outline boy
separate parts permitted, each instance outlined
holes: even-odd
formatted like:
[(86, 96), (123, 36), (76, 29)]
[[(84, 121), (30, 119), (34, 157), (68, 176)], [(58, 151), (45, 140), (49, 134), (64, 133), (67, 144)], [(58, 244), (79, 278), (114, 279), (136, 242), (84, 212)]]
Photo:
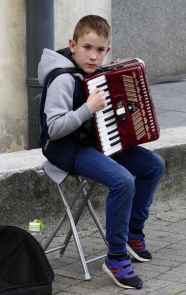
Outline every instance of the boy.
[(109, 191), (106, 201), (106, 237), (109, 247), (109, 251), (103, 265), (103, 270), (112, 277), (116, 284), (124, 288), (135, 288), (140, 289), (143, 285), (142, 281), (137, 275), (132, 267), (130, 258), (127, 254), (127, 240), (129, 246), (129, 250), (135, 258), (141, 261), (147, 261), (152, 258), (151, 254), (146, 250), (143, 231), (145, 222), (148, 217), (149, 208), (152, 203), (153, 197), (164, 170), (164, 160), (158, 155), (139, 146), (132, 147), (116, 155), (111, 158), (97, 151), (95, 142), (91, 127), (91, 119), (93, 114), (106, 106), (105, 92), (97, 89), (86, 98), (82, 86), (83, 76), (92, 74), (99, 68), (110, 48), (110, 28), (106, 20), (100, 16), (90, 15), (82, 18), (75, 27), (73, 38), (69, 40), (69, 48), (55, 52), (45, 48), (38, 69), (39, 80), (42, 86), (48, 74), (56, 68), (77, 68), (82, 72), (75, 74), (63, 74), (54, 79), (48, 88), (43, 117), (44, 126), (41, 138), (43, 153), (50, 162), (63, 170), (83, 175), (108, 187)]

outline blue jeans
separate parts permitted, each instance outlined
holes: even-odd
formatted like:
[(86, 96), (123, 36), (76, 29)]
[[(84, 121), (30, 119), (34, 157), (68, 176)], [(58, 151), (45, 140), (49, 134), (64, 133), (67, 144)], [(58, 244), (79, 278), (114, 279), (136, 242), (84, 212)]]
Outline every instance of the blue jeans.
[(108, 187), (109, 191), (106, 200), (106, 236), (109, 246), (109, 252), (113, 254), (121, 254), (127, 252), (126, 246), (129, 227), (141, 230), (144, 228), (144, 224), (148, 217), (150, 207), (152, 203), (154, 194), (160, 181), (164, 171), (165, 163), (161, 156), (140, 146), (135, 146), (120, 153), (111, 158), (97, 151), (96, 149), (88, 147), (81, 147), (78, 151), (73, 168), (73, 172), (83, 175)]

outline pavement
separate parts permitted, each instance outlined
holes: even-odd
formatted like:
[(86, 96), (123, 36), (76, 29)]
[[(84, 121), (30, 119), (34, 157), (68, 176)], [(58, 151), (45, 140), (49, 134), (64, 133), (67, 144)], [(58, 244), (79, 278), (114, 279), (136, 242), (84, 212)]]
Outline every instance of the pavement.
[(186, 80), (181, 81), (157, 84), (150, 85), (152, 96), (154, 103), (160, 127), (161, 130), (174, 128), (177, 127), (186, 127)]
[[(132, 260), (133, 267), (145, 284), (141, 290), (119, 288), (102, 270), (102, 265), (104, 258), (100, 259), (88, 264), (88, 268), (91, 276), (91, 281), (85, 281), (82, 267), (80, 263), (75, 244), (73, 240), (69, 244), (61, 260), (56, 257), (56, 253), (52, 253), (47, 256), (55, 273), (55, 280), (53, 284), (53, 294), (71, 295), (96, 294), (102, 295), (117, 294), (123, 294), (128, 295), (133, 294), (146, 295), (144, 294), (159, 295), (186, 295), (186, 201), (185, 205), (172, 207), (172, 209), (166, 210), (160, 208), (158, 212), (153, 212), (153, 205), (151, 209), (149, 218), (146, 223), (145, 231), (147, 249), (151, 252), (153, 257), (152, 261), (143, 263)], [(178, 145), (186, 144), (186, 81), (150, 85), (161, 131), (161, 138), (156, 142), (160, 147), (166, 143), (163, 141), (169, 139), (167, 144)], [(82, 224), (80, 219), (78, 226), (78, 230), (85, 257), (93, 257), (107, 253), (107, 249), (105, 244), (96, 227), (88, 221)], [(58, 246), (65, 232), (60, 232), (51, 244)]]
[[(53, 285), (53, 294), (58, 295), (81, 295), (86, 294), (93, 295), (103, 295), (120, 294), (131, 295), (135, 294), (142, 295), (178, 295), (176, 294), (186, 295), (186, 250), (185, 246), (186, 238), (186, 208), (181, 207), (167, 212), (161, 212), (158, 214), (151, 213), (146, 225), (145, 232), (147, 249), (152, 252), (153, 259), (149, 262), (138, 262), (132, 259), (132, 264), (136, 272), (144, 282), (142, 290), (130, 289), (124, 289), (117, 286), (114, 282), (101, 268), (105, 258), (89, 263), (88, 267), (91, 277), (91, 281), (85, 281), (83, 272), (73, 240), (68, 246), (61, 260), (57, 259), (55, 253), (48, 254), (48, 258), (54, 271), (55, 277)], [(89, 256), (93, 257), (107, 253), (106, 247), (98, 231), (93, 227), (89, 227), (80, 225), (79, 234), (81, 242), (86, 258)], [(58, 236), (53, 244), (59, 245), (60, 236)]]

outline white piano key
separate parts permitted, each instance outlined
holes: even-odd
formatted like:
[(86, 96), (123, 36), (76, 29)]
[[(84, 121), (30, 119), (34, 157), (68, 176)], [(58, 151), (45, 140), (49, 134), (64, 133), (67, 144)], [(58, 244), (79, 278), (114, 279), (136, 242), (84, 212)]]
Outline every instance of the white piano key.
[(112, 117), (114, 116), (115, 121), (116, 120), (114, 115), (114, 111), (112, 110), (110, 111), (105, 114), (102, 115), (104, 116), (96, 117), (96, 122), (99, 124), (103, 122), (105, 122), (105, 126), (107, 124), (107, 120), (108, 122), (111, 118)]
[(100, 137), (100, 141), (103, 143), (109, 141), (110, 143), (113, 138), (114, 137), (118, 137), (119, 136), (119, 132), (117, 131), (113, 132), (112, 134), (108, 135), (108, 134), (103, 137)]
[(110, 105), (104, 108), (104, 109), (97, 112), (95, 114), (96, 119), (98, 119), (105, 116), (105, 117), (110, 114), (113, 114), (114, 116), (114, 111), (112, 109)]
[(106, 110), (110, 109), (112, 106), (113, 105), (107, 104), (108, 105), (104, 108), (100, 110), (95, 113), (95, 116), (100, 113), (105, 111)]
[[(103, 140), (102, 147), (104, 154), (108, 156), (117, 152), (121, 150), (122, 149), (122, 145), (120, 141), (120, 137), (113, 110), (112, 109), (112, 102), (110, 98), (110, 93), (109, 93), (107, 84), (103, 85), (101, 84), (107, 83), (105, 75), (103, 75), (93, 79), (89, 80), (87, 83), (88, 88), (90, 93), (99, 87), (101, 91), (102, 90), (105, 90), (106, 94), (106, 97), (107, 105), (104, 109), (99, 111), (95, 114), (98, 131), (101, 143)], [(110, 118), (109, 117), (113, 116), (113, 118), (108, 119)], [(106, 121), (104, 120), (107, 119)]]
[(101, 92), (101, 90), (109, 91), (108, 90), (108, 85), (106, 84), (101, 86), (98, 84), (96, 85), (94, 85), (88, 86), (89, 93), (90, 93), (96, 89), (97, 88), (99, 88)]
[(108, 91), (108, 87), (104, 86), (106, 87), (101, 86), (103, 87), (99, 87), (99, 85), (97, 85), (93, 86), (95, 85), (91, 86), (88, 87), (89, 93), (91, 93), (97, 88), (99, 88), (101, 90)]
[(107, 151), (115, 147), (115, 146), (119, 146), (117, 145), (122, 143), (121, 142), (120, 137), (117, 138), (111, 142), (110, 141), (104, 142), (106, 143), (101, 143), (103, 151)]
[(120, 137), (118, 136), (119, 137), (112, 139), (114, 140), (109, 140), (102, 143), (102, 148), (106, 150), (110, 149), (112, 147), (120, 142)]
[(100, 130), (104, 131), (108, 129), (107, 128), (110, 126), (115, 126), (116, 127), (117, 126), (116, 123), (115, 119), (112, 119), (108, 121), (106, 125), (105, 122), (103, 122), (99, 124), (97, 124), (98, 131), (100, 132)]
[(98, 87), (100, 91), (106, 91), (104, 92), (108, 91), (108, 85), (99, 86), (98, 84), (97, 89)]
[(100, 76), (96, 78), (92, 79), (88, 81), (87, 80), (87, 85), (90, 86), (94, 84), (97, 84), (101, 82), (106, 82), (107, 80), (106, 81), (106, 77), (107, 76), (104, 75)]
[(99, 113), (96, 113), (95, 116), (96, 119), (99, 120), (99, 118), (106, 117), (108, 113), (109, 114), (111, 112), (113, 112), (111, 107), (109, 108), (108, 108), (103, 111), (99, 111)]
[(107, 96), (106, 94), (106, 99), (107, 105), (110, 104), (112, 104), (110, 97), (111, 96)]
[(104, 154), (108, 156), (113, 154), (121, 150), (122, 149), (122, 145), (123, 144), (119, 143), (117, 145), (107, 150), (105, 150), (103, 149)]
[(109, 127), (105, 130), (103, 132), (101, 129), (99, 133), (100, 139), (106, 137), (104, 136), (108, 136), (117, 131), (118, 133), (119, 134), (117, 126), (115, 125), (116, 126), (111, 126)]

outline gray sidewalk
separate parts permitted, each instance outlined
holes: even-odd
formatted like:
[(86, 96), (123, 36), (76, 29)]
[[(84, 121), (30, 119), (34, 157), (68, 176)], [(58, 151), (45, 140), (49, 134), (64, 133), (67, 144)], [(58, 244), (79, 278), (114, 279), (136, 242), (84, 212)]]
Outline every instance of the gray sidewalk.
[[(117, 286), (102, 270), (103, 259), (98, 260), (87, 265), (91, 275), (91, 281), (84, 281), (83, 271), (77, 255), (76, 247), (73, 242), (68, 246), (62, 260), (58, 260), (55, 254), (47, 254), (55, 274), (55, 280), (53, 284), (53, 294), (72, 295), (72, 294), (81, 295), (86, 294), (93, 295), (126, 294), (124, 295), (136, 294), (143, 295), (147, 294), (156, 295), (174, 295), (179, 294), (186, 295), (186, 250), (185, 246), (186, 238), (186, 207), (184, 208), (178, 208), (168, 212), (161, 212), (155, 215), (152, 208), (150, 216), (147, 222), (145, 231), (147, 248), (152, 252), (153, 257), (152, 261), (140, 263), (136, 261), (133, 262), (133, 266), (144, 282), (144, 286), (141, 290), (129, 289), (126, 290)], [(106, 247), (96, 228), (87, 226), (81, 224), (79, 232), (84, 251), (88, 255), (95, 256), (99, 253), (100, 255), (106, 253)], [(55, 244), (58, 245), (59, 241), (59, 237), (55, 239)]]
[[(181, 80), (183, 81), (177, 82), (163, 83), (151, 85), (150, 86), (155, 107), (160, 127), (160, 129), (169, 129), (177, 127), (186, 126), (186, 80)], [(185, 133), (182, 135), (186, 137)]]

